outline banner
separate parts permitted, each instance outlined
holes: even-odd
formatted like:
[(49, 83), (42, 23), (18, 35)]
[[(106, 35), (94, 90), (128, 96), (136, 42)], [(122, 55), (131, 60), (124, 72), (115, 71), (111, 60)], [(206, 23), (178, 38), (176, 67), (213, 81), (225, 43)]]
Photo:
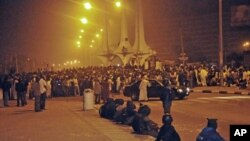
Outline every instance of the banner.
[(250, 26), (250, 5), (233, 5), (235, 6), (231, 6), (231, 26)]

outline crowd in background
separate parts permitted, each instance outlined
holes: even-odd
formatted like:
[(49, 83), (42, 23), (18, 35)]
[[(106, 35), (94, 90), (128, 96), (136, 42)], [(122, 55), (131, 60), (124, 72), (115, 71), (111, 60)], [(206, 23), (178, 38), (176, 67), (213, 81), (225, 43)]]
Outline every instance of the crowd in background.
[[(9, 99), (17, 99), (16, 85), (21, 80), (25, 85), (24, 91), (29, 98), (33, 98), (32, 85), (36, 76), (43, 75), (45, 80), (47, 84), (47, 97), (70, 96), (83, 95), (84, 90), (89, 88), (93, 89), (95, 83), (105, 84), (106, 82), (109, 91), (113, 93), (122, 93), (124, 86), (132, 83), (142, 78), (142, 76), (147, 75), (149, 79), (156, 79), (160, 81), (166, 79), (170, 80), (172, 85), (179, 85), (186, 86), (191, 88), (199, 86), (212, 86), (221, 85), (221, 76), (217, 67), (212, 65), (199, 64), (201, 65), (176, 65), (172, 66), (168, 65), (163, 66), (161, 69), (146, 69), (142, 67), (128, 66), (123, 67), (119, 66), (97, 67), (99, 66), (94, 67), (76, 68), (60, 70), (61, 71), (42, 71), (26, 73), (14, 73), (2, 76), (0, 85), (2, 89), (5, 89), (9, 90)], [(223, 86), (231, 86), (233, 85), (238, 86), (245, 89), (248, 84), (250, 74), (250, 70), (245, 67), (240, 67), (236, 68), (234, 67), (224, 66), (223, 71)]]

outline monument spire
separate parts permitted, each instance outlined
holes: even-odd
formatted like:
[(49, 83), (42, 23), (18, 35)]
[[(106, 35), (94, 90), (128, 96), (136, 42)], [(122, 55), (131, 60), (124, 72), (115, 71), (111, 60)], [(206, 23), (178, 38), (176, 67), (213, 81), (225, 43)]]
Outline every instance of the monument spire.
[(150, 57), (151, 56), (156, 54), (156, 52), (151, 49), (147, 44), (145, 40), (144, 33), (143, 12), (142, 14), (142, 4), (141, 0), (137, 0), (136, 2), (137, 6), (136, 18), (135, 29), (135, 41), (133, 47), (135, 53), (134, 56), (138, 62), (140, 64), (138, 65), (143, 65), (146, 59)]
[(121, 36), (119, 44), (117, 48), (115, 49), (114, 54), (118, 56), (121, 60), (124, 66), (125, 65), (127, 64), (129, 60), (132, 56), (133, 50), (132, 52), (132, 47), (128, 39), (127, 20), (126, 22), (126, 7), (125, 0), (123, 0), (123, 4), (124, 6), (122, 11), (121, 24)]

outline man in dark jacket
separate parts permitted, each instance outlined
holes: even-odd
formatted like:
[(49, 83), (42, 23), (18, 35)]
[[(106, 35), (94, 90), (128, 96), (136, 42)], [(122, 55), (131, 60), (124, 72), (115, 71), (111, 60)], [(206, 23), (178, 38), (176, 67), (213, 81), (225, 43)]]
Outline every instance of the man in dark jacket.
[(176, 131), (173, 125), (172, 124), (173, 119), (171, 115), (167, 114), (165, 115), (163, 115), (162, 120), (163, 126), (161, 127), (158, 135), (156, 141), (179, 141), (181, 140), (179, 135)]
[(196, 139), (196, 141), (224, 141), (224, 140), (216, 130), (217, 128), (217, 119), (206, 119), (208, 120), (207, 127), (204, 128), (201, 132)]
[(160, 98), (162, 102), (164, 111), (164, 114), (170, 114), (171, 107), (173, 98), (173, 94), (170, 87), (169, 88), (165, 88), (164, 94), (163, 92), (160, 97)]
[(155, 137), (157, 136), (158, 132), (158, 127), (156, 123), (149, 119), (149, 117), (148, 117), (151, 112), (150, 108), (146, 105), (142, 105), (141, 103), (139, 110), (138, 108), (138, 112), (135, 116), (133, 120), (131, 126), (132, 124), (132, 127), (135, 132), (135, 133), (140, 134), (149, 135)]
[(4, 80), (2, 85), (3, 93), (4, 106), (6, 107), (10, 106), (8, 104), (10, 91), (11, 85), (11, 83), (9, 79), (9, 76), (5, 76)]
[(21, 106), (19, 105), (24, 106), (25, 106), (24, 96), (25, 92), (25, 86), (24, 82), (21, 78), (21, 76), (18, 80), (18, 83), (17, 83), (15, 88), (17, 92), (17, 106)]

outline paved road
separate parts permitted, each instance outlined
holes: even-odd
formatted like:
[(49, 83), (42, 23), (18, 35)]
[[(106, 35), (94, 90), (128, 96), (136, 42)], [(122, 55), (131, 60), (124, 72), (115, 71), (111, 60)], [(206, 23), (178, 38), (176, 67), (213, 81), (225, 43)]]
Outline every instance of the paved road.
[[(0, 108), (0, 141), (58, 141), (56, 140), (65, 141), (94, 141), (98, 140), (109, 141), (129, 141), (127, 140), (136, 141), (153, 141), (154, 137), (138, 135), (132, 133), (132, 128), (127, 126), (121, 126), (99, 117), (97, 110), (83, 111), (82, 108), (82, 98), (80, 97), (69, 98), (56, 98), (48, 101), (47, 110), (36, 114), (33, 110), (33, 101), (29, 101), (28, 106), (22, 107), (15, 107), (15, 101), (11, 101), (11, 107), (7, 108)], [(250, 124), (250, 113), (249, 109), (250, 105), (250, 96), (246, 95), (210, 94), (192, 93), (186, 100), (178, 100), (173, 102), (172, 113), (174, 119), (173, 123), (180, 134), (183, 141), (193, 141), (199, 132), (206, 124), (206, 118), (211, 117), (218, 118), (218, 122), (219, 126), (218, 130), (225, 139), (229, 141), (229, 124)], [(161, 103), (158, 99), (145, 103), (150, 106), (152, 110), (151, 119), (161, 125), (161, 117), (163, 112)], [(115, 96), (119, 98), (124, 96)], [(139, 105), (138, 101), (136, 104)]]
[(121, 126), (99, 117), (97, 110), (82, 111), (83, 105), (81, 101), (83, 99), (80, 97), (75, 97), (73, 98), (57, 98), (50, 100), (48, 100), (46, 110), (42, 112), (35, 113), (33, 109), (33, 101), (29, 101), (28, 105), (24, 107), (16, 107), (15, 101), (11, 101), (11, 106), (7, 108), (0, 108), (0, 141), (95, 141), (99, 140), (104, 141), (126, 141), (130, 140), (133, 141), (151, 141), (155, 139), (151, 137), (143, 135), (137, 135), (132, 133), (132, 128), (125, 126)]
[[(173, 123), (180, 134), (183, 141), (193, 141), (202, 128), (206, 125), (206, 118), (218, 118), (218, 130), (223, 137), (227, 140), (229, 140), (229, 124), (250, 124), (250, 110), (249, 112), (250, 104), (250, 95), (241, 95), (219, 94), (213, 93), (215, 94), (210, 94), (192, 93), (187, 99), (183, 100), (177, 100), (173, 102), (172, 110), (172, 114), (174, 118), (174, 122)], [(148, 102), (148, 104), (152, 110), (151, 119), (155, 120), (161, 126), (161, 118), (163, 110), (161, 106), (161, 102), (157, 100)]]

